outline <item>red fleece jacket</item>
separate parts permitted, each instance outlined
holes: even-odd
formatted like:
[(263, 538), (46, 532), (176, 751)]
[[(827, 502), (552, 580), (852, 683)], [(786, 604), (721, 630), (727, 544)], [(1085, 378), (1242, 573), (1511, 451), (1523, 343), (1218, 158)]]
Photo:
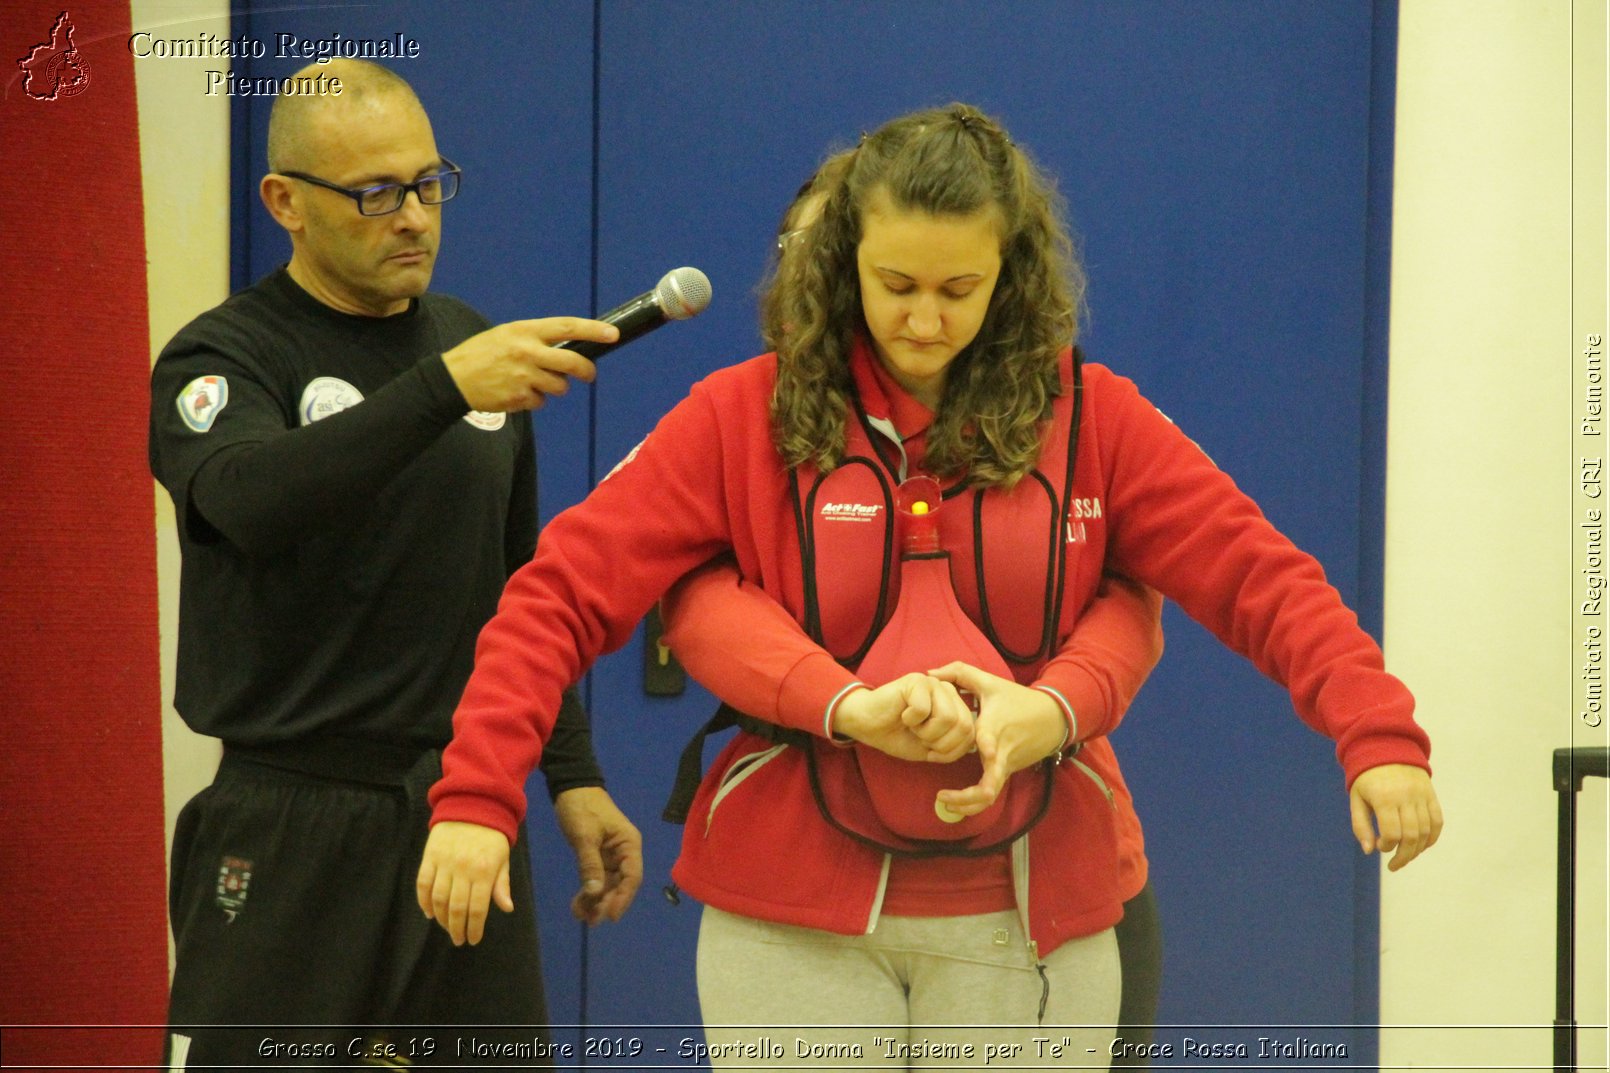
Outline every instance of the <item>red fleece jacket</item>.
[[(785, 470), (771, 444), (766, 403), (776, 376), (774, 354), (719, 371), (701, 382), (584, 502), (555, 518), (543, 533), (535, 559), (515, 574), (478, 645), (476, 666), (455, 717), (455, 736), (444, 757), (444, 776), (431, 792), (435, 820), (471, 821), (512, 834), (524, 810), (523, 784), (551, 730), (561, 691), (600, 655), (623, 645), (644, 613), (682, 575), (730, 549), (742, 573), (798, 617), (803, 606), (800, 554)], [(1121, 376), (1087, 365), (1075, 495), (1102, 499), (1104, 526), (1094, 527), (1086, 554), (1100, 553), (1107, 569), (1153, 586), (1290, 692), (1298, 715), (1333, 741), (1348, 781), (1379, 763), (1428, 765), (1429, 742), (1413, 718), (1413, 701), (1311, 557), (1294, 547), (1196, 446)], [(801, 764), (779, 755), (760, 771), (729, 772), (723, 761), (756, 752), (755, 740), (741, 734), (713, 768), (688, 823), (676, 878), (696, 897), (730, 911), (844, 932), (864, 928), (878, 891), (882, 856), (846, 841), (814, 815)], [(1122, 896), (1113, 837), (1052, 841), (1054, 814), (1031, 835), (1034, 928), (1042, 950), (1115, 922)], [(778, 697), (777, 721), (820, 736), (824, 707), (848, 675), (823, 652), (803, 658)], [(1081, 756), (1100, 774), (1117, 771), (1109, 746), (1098, 739)], [(723, 808), (717, 824), (714, 807), (745, 791), (764, 807)], [(1086, 811), (1078, 822), (1112, 823)]]

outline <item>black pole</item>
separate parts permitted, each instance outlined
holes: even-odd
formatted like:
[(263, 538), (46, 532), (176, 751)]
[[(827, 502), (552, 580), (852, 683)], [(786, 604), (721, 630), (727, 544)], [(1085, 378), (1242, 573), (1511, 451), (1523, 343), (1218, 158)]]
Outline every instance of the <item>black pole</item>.
[(1585, 776), (1610, 777), (1610, 747), (1593, 746), (1556, 749), (1553, 754), (1552, 783), (1558, 797), (1556, 971), (1556, 1008), (1553, 1026), (1553, 1058), (1555, 1073), (1577, 1073), (1577, 1027), (1574, 1008), (1576, 795), (1581, 789)]
[(1575, 804), (1580, 780), (1572, 778), (1569, 749), (1560, 749), (1554, 754), (1554, 785), (1558, 798), (1556, 961), (1556, 996), (1553, 1029), (1553, 1060), (1555, 1073), (1575, 1073), (1577, 1066), (1577, 1027), (1574, 1015), (1575, 833), (1576, 829)]

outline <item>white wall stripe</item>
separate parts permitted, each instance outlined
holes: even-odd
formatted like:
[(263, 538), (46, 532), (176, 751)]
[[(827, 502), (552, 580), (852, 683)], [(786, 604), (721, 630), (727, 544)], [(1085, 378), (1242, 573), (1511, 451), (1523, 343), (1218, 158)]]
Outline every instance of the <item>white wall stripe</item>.
[[(226, 96), (206, 96), (206, 70), (228, 65), (222, 60), (138, 57), (134, 61), (139, 112), (147, 255), (151, 359), (188, 320), (227, 297), (229, 257), (229, 105)], [(153, 480), (156, 509), (162, 667), (165, 845), (170, 850), (176, 813), (193, 794), (210, 781), (219, 753), (217, 742), (191, 733), (171, 707), (177, 619), (179, 557), (171, 499)], [(162, 37), (195, 39), (204, 32), (229, 37), (228, 3), (223, 0), (134, 0), (130, 6), (133, 31), (147, 30)]]
[[(1573, 144), (1573, 17), (1597, 16), (1585, 42), (1598, 74), (1577, 65), (1577, 106), (1604, 95), (1604, 0), (1403, 0), (1400, 11), (1388, 432), (1385, 636), (1389, 665), (1415, 688), (1449, 825), (1441, 845), (1408, 869), (1382, 878), (1381, 1017), (1386, 1025), (1459, 1027), (1386, 1030), (1379, 1055), (1383, 1068), (1548, 1067), (1554, 992), (1555, 796), (1548, 787), (1551, 753), (1572, 742), (1571, 677), (1579, 661), (1572, 645), (1571, 501), (1575, 486), (1572, 407), (1572, 153), (1604, 155), (1603, 135)], [(1578, 920), (1597, 941), (1579, 944), (1579, 1019), (1604, 1024), (1604, 782), (1591, 779), (1583, 794), (1580, 833), (1583, 879)], [(1605, 1068), (1605, 1032), (1583, 1031), (1582, 1068)], [(1604, 264), (1603, 234), (1578, 243), (1577, 254)]]

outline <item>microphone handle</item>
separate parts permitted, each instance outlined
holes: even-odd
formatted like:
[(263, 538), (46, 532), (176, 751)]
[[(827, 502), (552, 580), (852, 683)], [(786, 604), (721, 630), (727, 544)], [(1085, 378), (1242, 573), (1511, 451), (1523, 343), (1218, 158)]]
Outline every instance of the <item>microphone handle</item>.
[(567, 340), (553, 345), (558, 349), (571, 350), (594, 361), (611, 350), (643, 335), (666, 322), (667, 318), (655, 299), (655, 291), (649, 291), (608, 312), (599, 318), (616, 326), (621, 334), (615, 342), (603, 343), (587, 340)]

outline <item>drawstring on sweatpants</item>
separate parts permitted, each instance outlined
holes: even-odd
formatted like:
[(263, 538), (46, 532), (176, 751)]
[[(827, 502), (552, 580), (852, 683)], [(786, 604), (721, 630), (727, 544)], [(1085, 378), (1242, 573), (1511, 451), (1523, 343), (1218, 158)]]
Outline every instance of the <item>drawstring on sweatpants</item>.
[(1050, 991), (1050, 984), (1045, 963), (1037, 960), (1036, 969), (1041, 979), (1042, 989), (1037, 1018), (1037, 1024), (1043, 1027), (1044, 1018), (1048, 1004)]

